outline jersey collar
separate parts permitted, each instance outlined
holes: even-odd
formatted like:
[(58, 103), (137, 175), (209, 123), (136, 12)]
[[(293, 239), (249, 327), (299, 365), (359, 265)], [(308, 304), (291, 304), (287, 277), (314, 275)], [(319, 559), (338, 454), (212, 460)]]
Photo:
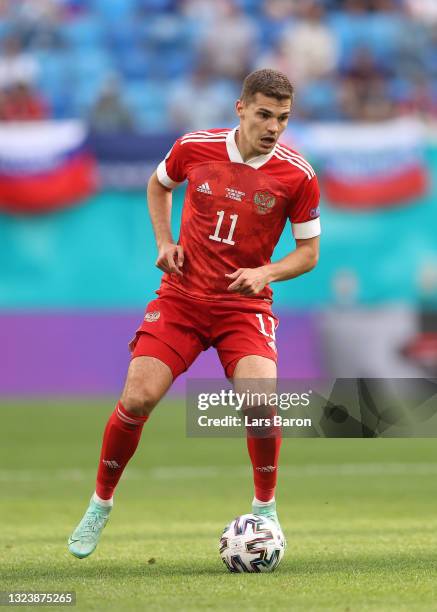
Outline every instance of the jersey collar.
[(248, 165), (255, 169), (259, 168), (270, 160), (274, 153), (276, 148), (276, 144), (270, 153), (264, 155), (260, 155), (252, 158), (244, 162), (237, 146), (235, 138), (238, 127), (237, 126), (227, 134), (226, 141), (227, 152), (229, 157), (230, 161), (234, 163), (239, 163)]

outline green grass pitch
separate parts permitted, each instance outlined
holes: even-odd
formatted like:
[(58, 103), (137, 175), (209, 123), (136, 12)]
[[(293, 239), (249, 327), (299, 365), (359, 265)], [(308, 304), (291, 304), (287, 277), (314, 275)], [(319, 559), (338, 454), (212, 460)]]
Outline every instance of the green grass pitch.
[(230, 575), (218, 556), (218, 540), (224, 525), (236, 515), (250, 511), (252, 481), (244, 439), (188, 439), (185, 435), (185, 416), (182, 402), (164, 400), (144, 429), (141, 445), (117, 491), (113, 513), (96, 552), (83, 561), (69, 555), (65, 541), (82, 514), (92, 492), (102, 430), (114, 401), (3, 402), (0, 406), (0, 590), (77, 591), (77, 610), (157, 610), (368, 611), (437, 611), (437, 449), (435, 439), (373, 440), (286, 439), (283, 444), (278, 501), (281, 522), (289, 542), (283, 564), (273, 574)]

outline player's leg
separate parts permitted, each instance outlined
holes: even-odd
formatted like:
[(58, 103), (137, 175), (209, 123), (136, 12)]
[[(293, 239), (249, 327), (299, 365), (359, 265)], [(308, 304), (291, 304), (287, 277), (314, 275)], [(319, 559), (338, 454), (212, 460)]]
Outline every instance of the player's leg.
[[(233, 306), (218, 305), (214, 308), (217, 316), (213, 337), (217, 338), (216, 345), (219, 356), (228, 378), (233, 379), (235, 389), (241, 385), (242, 392), (251, 387), (254, 392), (276, 392), (276, 365), (277, 357), (275, 339), (275, 333), (279, 322), (268, 304), (253, 303), (249, 301)], [(253, 513), (266, 514), (277, 521), (275, 495), (279, 454), (281, 443), (281, 429), (273, 427), (257, 429), (247, 427), (247, 445), (253, 468), (255, 494), (253, 502)], [(272, 407), (259, 405), (254, 416), (272, 417)]]
[(167, 361), (167, 363), (155, 357), (139, 355), (134, 358), (130, 364), (124, 389), (120, 399), (105, 428), (97, 476), (96, 490), (91, 499), (88, 509), (69, 539), (69, 551), (77, 557), (84, 558), (91, 554), (95, 549), (102, 531), (108, 520), (113, 504), (113, 493), (128, 462), (135, 452), (140, 439), (143, 427), (153, 409), (169, 388), (174, 378), (186, 368), (181, 358), (165, 344), (144, 334), (137, 343), (134, 354), (144, 352), (154, 352)]
[(110, 416), (104, 431), (96, 485), (96, 497), (101, 500), (111, 500), (116, 486), (127, 464), (135, 452), (139, 442), (144, 425), (153, 409), (158, 403), (171, 385), (173, 377), (170, 367), (159, 359), (149, 356), (138, 356), (131, 361), (128, 372), (124, 389), (114, 411)]
[(96, 491), (93, 495), (88, 509), (79, 525), (70, 538), (70, 552), (81, 558), (89, 555), (95, 548), (101, 532), (107, 521), (112, 505), (112, 495), (125, 467), (137, 448), (143, 427), (153, 409), (168, 389), (175, 378), (189, 367), (204, 347), (198, 332), (206, 315), (199, 311), (195, 303), (177, 293), (172, 295), (167, 292), (166, 296), (161, 296), (148, 304), (144, 319), (129, 346), (133, 357), (128, 372), (126, 383), (120, 399), (105, 428), (97, 477)]
[[(247, 446), (253, 469), (254, 487), (254, 497), (252, 505), (253, 513), (266, 515), (278, 522), (276, 511), (275, 492), (277, 481), (278, 462), (281, 443), (281, 429), (270, 424), (265, 426), (247, 428)], [(257, 355), (248, 355), (238, 360), (233, 373), (233, 378), (235, 389), (248, 390), (255, 394), (264, 393), (268, 395), (276, 390), (276, 378), (277, 372), (276, 363), (272, 359)], [(249, 417), (249, 423), (256, 419), (258, 424), (262, 418), (269, 419), (272, 415), (271, 407), (259, 405), (245, 410)]]

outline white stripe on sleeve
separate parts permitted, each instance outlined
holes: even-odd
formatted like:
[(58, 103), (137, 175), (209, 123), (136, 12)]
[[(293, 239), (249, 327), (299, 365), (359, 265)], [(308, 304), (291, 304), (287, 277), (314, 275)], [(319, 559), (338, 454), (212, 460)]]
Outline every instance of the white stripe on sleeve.
[(167, 188), (173, 189), (185, 181), (179, 182), (174, 181), (168, 176), (166, 168), (166, 161), (164, 160), (160, 162), (157, 168), (157, 176), (160, 183)]
[(292, 229), (293, 235), (295, 239), (307, 239), (312, 238), (321, 234), (320, 218), (315, 219), (301, 223), (292, 223)]

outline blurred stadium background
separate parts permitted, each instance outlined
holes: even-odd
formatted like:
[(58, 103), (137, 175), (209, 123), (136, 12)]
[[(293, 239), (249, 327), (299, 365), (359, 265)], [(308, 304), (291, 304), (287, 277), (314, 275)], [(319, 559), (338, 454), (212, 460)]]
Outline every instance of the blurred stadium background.
[[(279, 338), (281, 376), (390, 377), (436, 376), (437, 368), (437, 3), (433, 0), (322, 0), (0, 0), (0, 334), (2, 339), (0, 395), (11, 396), (118, 394), (128, 362), (127, 344), (159, 282), (160, 272), (153, 267), (156, 253), (143, 195), (147, 178), (180, 134), (191, 130), (235, 125), (234, 105), (244, 76), (253, 69), (270, 66), (285, 71), (297, 88), (296, 106), (285, 140), (309, 158), (321, 177), (323, 230), (320, 265), (309, 276), (274, 286), (276, 311), (281, 315)], [(190, 375), (212, 377), (221, 371), (211, 350), (198, 359)], [(279, 258), (294, 246), (288, 230), (274, 254)], [(174, 221), (176, 234), (184, 192), (175, 196)], [(183, 377), (175, 389), (183, 389)]]

